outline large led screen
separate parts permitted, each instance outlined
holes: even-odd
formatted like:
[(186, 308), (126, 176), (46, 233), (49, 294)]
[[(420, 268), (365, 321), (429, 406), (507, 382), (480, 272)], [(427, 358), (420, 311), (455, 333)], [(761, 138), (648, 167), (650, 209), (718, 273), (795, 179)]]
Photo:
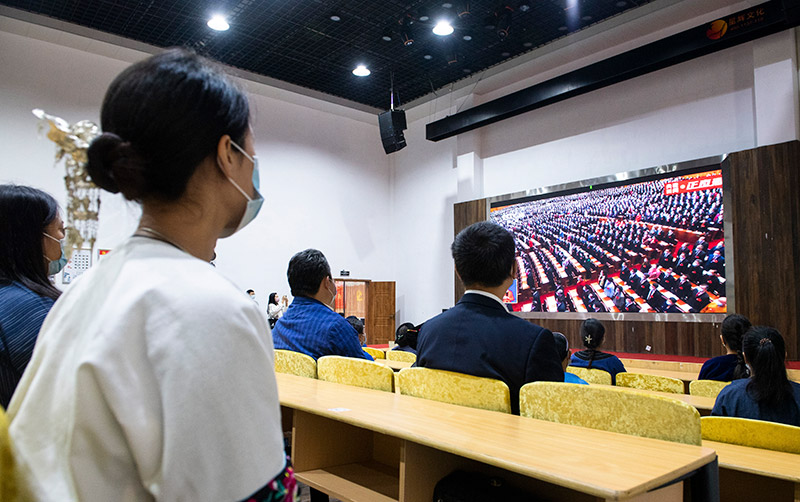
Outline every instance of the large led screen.
[(721, 170), (707, 168), (699, 172), (672, 172), (659, 177), (583, 188), (577, 190), (491, 203), (490, 218), (511, 232), (516, 242), (517, 284), (516, 302), (511, 307), (516, 311), (571, 312), (616, 312), (681, 314), (726, 312), (726, 278), (723, 221), (723, 191)]

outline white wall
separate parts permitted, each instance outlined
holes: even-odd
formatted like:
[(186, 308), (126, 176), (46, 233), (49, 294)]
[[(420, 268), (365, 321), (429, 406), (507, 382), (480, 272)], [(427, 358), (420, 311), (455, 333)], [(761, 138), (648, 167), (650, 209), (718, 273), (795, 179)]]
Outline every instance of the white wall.
[[(445, 95), (408, 113), (419, 118), (408, 125), (409, 147), (394, 155), (395, 200), (405, 200), (421, 189), (427, 198), (419, 207), (432, 211), (430, 217), (407, 218), (397, 212), (392, 219), (396, 234), (405, 236), (394, 248), (396, 264), (402, 262), (403, 280), (398, 282), (398, 296), (414, 297), (403, 304), (397, 320), (420, 322), (453, 304), (452, 260), (445, 249), (452, 241), (452, 219), (452, 202), (459, 202), (737, 151), (799, 138), (796, 31), (789, 30), (520, 115), (438, 143), (421, 145), (426, 123), (455, 112), (462, 103)], [(486, 95), (474, 94), (463, 99), (478, 104), (523, 87), (517, 81), (503, 88), (488, 88)], [(574, 69), (573, 58), (583, 56), (566, 49), (560, 66), (548, 67), (551, 77)], [(420, 244), (430, 251), (424, 255), (414, 252)], [(610, 52), (613, 48), (599, 46), (593, 50)], [(534, 77), (528, 86), (543, 79)]]
[[(262, 305), (266, 305), (268, 293), (274, 290), (287, 294), (286, 268), (291, 254), (311, 246), (324, 251), (335, 273), (346, 267), (354, 276), (380, 280), (393, 280), (391, 268), (387, 266), (390, 246), (390, 230), (386, 223), (390, 208), (390, 181), (389, 160), (381, 148), (376, 116), (250, 82), (244, 82), (251, 94), (256, 140), (256, 151), (260, 158), (262, 191), (266, 200), (258, 218), (235, 236), (218, 242), (217, 268), (243, 289), (254, 288)], [(85, 118), (99, 123), (99, 109), (106, 87), (130, 62), (147, 55), (6, 18), (0, 20), (0, 181), (28, 184), (50, 192), (64, 205), (63, 164), (54, 167), (55, 145), (37, 132), (37, 122), (30, 109), (41, 108), (72, 123)], [(98, 248), (113, 248), (135, 229), (139, 207), (107, 193), (102, 198)]]

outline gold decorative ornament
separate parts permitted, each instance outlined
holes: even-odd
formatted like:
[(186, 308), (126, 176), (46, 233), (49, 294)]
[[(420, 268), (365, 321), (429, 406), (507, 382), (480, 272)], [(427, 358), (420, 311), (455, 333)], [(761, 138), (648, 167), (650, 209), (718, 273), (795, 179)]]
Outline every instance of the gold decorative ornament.
[(86, 243), (93, 250), (97, 236), (100, 201), (100, 189), (90, 179), (86, 170), (88, 147), (92, 140), (100, 134), (99, 127), (91, 121), (83, 120), (71, 125), (61, 118), (48, 114), (40, 109), (33, 109), (33, 113), (39, 120), (39, 132), (49, 127), (46, 136), (57, 145), (55, 160), (56, 164), (65, 159), (66, 174), (64, 178), (67, 195), (66, 220), (65, 225), (66, 236), (64, 250), (68, 260), (75, 249), (83, 249)]

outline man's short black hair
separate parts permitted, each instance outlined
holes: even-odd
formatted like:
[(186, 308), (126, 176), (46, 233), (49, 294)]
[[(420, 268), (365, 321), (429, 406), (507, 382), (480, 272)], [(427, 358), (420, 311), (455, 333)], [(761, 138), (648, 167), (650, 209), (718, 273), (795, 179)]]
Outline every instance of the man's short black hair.
[(508, 278), (515, 260), (515, 246), (513, 236), (501, 226), (491, 222), (485, 221), (476, 223), (462, 230), (456, 237), (451, 247), (452, 254), (456, 269), (465, 286), (480, 285), (491, 287), (500, 286)]
[(324, 277), (332, 277), (330, 267), (323, 253), (315, 249), (306, 249), (306, 250), (296, 253), (290, 260), (287, 272), (288, 281), (293, 296), (311, 297), (316, 294)]
[(249, 289), (245, 292), (249, 293), (247, 294), (254, 293), (254, 290), (253, 289)]

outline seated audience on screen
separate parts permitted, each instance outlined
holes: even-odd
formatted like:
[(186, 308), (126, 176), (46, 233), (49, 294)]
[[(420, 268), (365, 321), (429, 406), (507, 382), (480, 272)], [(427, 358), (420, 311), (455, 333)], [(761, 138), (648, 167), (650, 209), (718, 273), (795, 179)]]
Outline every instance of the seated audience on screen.
[(48, 194), (30, 186), (0, 185), (0, 407), (7, 408), (13, 393), (31, 357), (41, 327), (55, 300), (60, 296), (61, 292), (51, 284), (48, 276), (58, 273), (66, 263), (61, 241), (66, 236), (56, 200)]
[(627, 371), (624, 366), (617, 356), (597, 350), (601, 345), (604, 339), (605, 329), (601, 322), (596, 319), (589, 318), (582, 323), (580, 332), (582, 341), (586, 349), (573, 354), (571, 358), (570, 365), (578, 367), (584, 367), (590, 369), (598, 369), (606, 371), (610, 373), (612, 377), (612, 384), (615, 384), (615, 378), (618, 373)]
[(786, 348), (783, 338), (778, 331), (770, 327), (757, 326), (750, 329), (743, 338), (742, 345), (745, 360), (749, 367), (751, 375), (746, 379), (735, 380), (719, 393), (712, 411), (712, 415), (737, 417), (781, 423), (794, 426), (800, 426), (800, 384), (788, 380), (785, 365)]
[(351, 325), (358, 335), (360, 343), (362, 347), (366, 346), (366, 338), (364, 334), (364, 324), (362, 320), (355, 316), (346, 316), (345, 320)]
[(323, 253), (315, 249), (307, 249), (294, 255), (290, 260), (287, 272), (288, 280), (294, 300), (284, 315), (277, 321), (273, 330), (274, 348), (304, 353), (316, 359), (326, 355), (336, 355), (374, 360), (371, 356), (362, 350), (358, 334), (344, 318), (333, 310), (336, 288), (329, 265)]
[(10, 431), (17, 469), (34, 501), (294, 500), (296, 484), (284, 450), (272, 341), (264, 315), (248, 295), (209, 265), (217, 240), (232, 235), (255, 218), (262, 203), (247, 94), (216, 65), (186, 49), (170, 49), (130, 65), (109, 85), (100, 113), (103, 133), (89, 145), (87, 171), (97, 186), (141, 204), (142, 215), (135, 233), (74, 282), (53, 306), (43, 326), (31, 360), (9, 405)]
[(510, 389), (512, 412), (519, 413), (518, 397), (521, 386), (532, 381), (564, 381), (563, 370), (556, 350), (552, 333), (548, 330), (508, 313), (500, 298), (511, 284), (516, 275), (515, 246), (513, 236), (502, 227), (490, 222), (478, 222), (464, 229), (456, 237), (451, 248), (456, 270), (467, 290), (462, 298), (454, 307), (424, 323), (419, 333), (417, 366), (457, 372), (504, 381)]
[(566, 371), (570, 361), (569, 341), (561, 332), (553, 332), (554, 340), (557, 352), (562, 361), (562, 367), (565, 373), (564, 378), (564, 382), (569, 383), (588, 385), (586, 381), (574, 374)]
[(392, 350), (404, 351), (412, 353), (416, 355), (417, 351), (418, 334), (421, 327), (417, 327), (412, 324), (407, 322), (402, 324), (397, 328), (395, 340), (396, 345)]
[(751, 327), (750, 321), (744, 316), (737, 314), (730, 314), (722, 321), (720, 340), (726, 351), (725, 355), (714, 357), (704, 363), (699, 374), (698, 379), (725, 381), (731, 381), (736, 379), (747, 378), (749, 375), (742, 350), (742, 339), (744, 335)]

